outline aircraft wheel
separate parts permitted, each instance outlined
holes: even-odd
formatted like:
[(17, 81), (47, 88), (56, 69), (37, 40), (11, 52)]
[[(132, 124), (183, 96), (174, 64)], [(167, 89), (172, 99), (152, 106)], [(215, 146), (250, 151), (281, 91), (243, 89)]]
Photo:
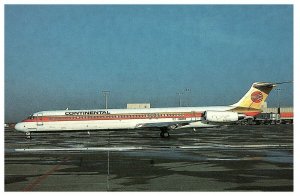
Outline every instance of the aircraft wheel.
[(162, 131), (160, 134), (161, 139), (162, 138), (166, 138), (170, 137), (170, 135), (168, 131)]
[(160, 137), (163, 138), (164, 137), (164, 133), (162, 132), (160, 132)]
[(169, 132), (164, 132), (163, 134), (165, 138), (169, 138), (170, 136)]
[(31, 132), (27, 132), (25, 133), (26, 135), (26, 139), (31, 139)]

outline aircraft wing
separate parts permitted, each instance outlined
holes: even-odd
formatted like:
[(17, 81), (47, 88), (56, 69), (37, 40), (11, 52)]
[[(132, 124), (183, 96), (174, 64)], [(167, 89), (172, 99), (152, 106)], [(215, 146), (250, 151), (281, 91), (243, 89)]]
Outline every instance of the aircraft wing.
[(144, 123), (138, 124), (137, 123), (136, 128), (166, 128), (173, 129), (183, 126), (187, 125), (192, 122), (196, 122), (194, 121), (182, 121), (178, 122), (166, 122), (150, 123)]

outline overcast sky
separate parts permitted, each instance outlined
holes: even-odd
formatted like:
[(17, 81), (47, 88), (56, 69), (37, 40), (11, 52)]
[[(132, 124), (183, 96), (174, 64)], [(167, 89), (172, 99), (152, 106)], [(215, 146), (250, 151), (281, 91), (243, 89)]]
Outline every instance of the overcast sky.
[[(253, 82), (260, 81), (276, 82), (293, 80), (293, 6), (289, 5), (223, 5), (191, 5), (187, 6), (177, 5), (141, 5), (137, 6), (127, 5), (114, 6), (106, 5), (41, 5), (5, 5), (5, 122), (19, 121), (34, 112), (45, 110), (69, 109), (92, 109), (104, 107), (104, 98), (101, 94), (102, 90), (110, 90), (109, 108), (125, 108), (127, 103), (150, 102), (152, 107), (167, 107), (178, 106), (177, 92), (185, 92), (182, 104), (196, 106), (219, 105), (227, 105), (237, 102), (246, 92)], [(280, 102), (282, 106), (293, 106), (293, 89), (291, 84), (281, 85)], [(276, 106), (278, 97), (274, 90), (268, 100), (270, 106)], [(189, 93), (184, 90), (191, 89)]]

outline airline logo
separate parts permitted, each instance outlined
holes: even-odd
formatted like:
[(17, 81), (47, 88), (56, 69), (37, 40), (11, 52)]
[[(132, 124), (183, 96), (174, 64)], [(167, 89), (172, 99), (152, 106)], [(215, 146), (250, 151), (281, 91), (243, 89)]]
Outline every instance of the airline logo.
[(255, 103), (259, 103), (263, 100), (263, 96), (262, 92), (258, 91), (256, 91), (252, 93), (251, 96), (251, 100)]
[(80, 111), (78, 112), (65, 112), (65, 115), (90, 115), (105, 114), (111, 114), (107, 111)]

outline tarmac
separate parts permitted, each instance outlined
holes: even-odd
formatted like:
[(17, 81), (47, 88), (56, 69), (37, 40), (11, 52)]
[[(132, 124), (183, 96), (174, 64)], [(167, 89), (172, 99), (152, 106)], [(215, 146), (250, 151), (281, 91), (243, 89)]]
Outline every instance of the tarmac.
[(293, 125), (236, 125), (218, 128), (199, 129), (195, 132), (191, 129), (170, 131), (171, 138), (159, 138), (159, 131), (147, 130), (130, 130), (89, 132), (63, 133), (33, 133), (30, 140), (25, 138), (25, 134), (8, 128), (5, 129), (5, 191), (293, 191)]

